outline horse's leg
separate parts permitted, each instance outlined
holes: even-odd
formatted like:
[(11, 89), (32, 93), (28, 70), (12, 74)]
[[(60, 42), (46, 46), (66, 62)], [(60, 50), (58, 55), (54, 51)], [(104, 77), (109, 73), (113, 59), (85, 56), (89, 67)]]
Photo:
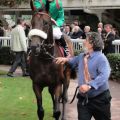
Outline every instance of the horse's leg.
[(37, 108), (38, 106), (37, 112), (39, 120), (43, 120), (44, 116), (44, 110), (42, 106), (42, 92), (43, 88), (42, 88), (38, 85), (33, 83), (33, 89), (36, 96), (37, 102)]
[(49, 92), (52, 98), (53, 106), (53, 117), (54, 115), (55, 105), (54, 92), (54, 87), (49, 87)]
[(63, 105), (62, 116), (62, 120), (66, 120), (66, 104), (68, 100), (68, 89), (70, 81), (70, 73), (69, 69), (65, 71), (65, 78), (63, 82), (63, 93), (62, 97)]
[(55, 120), (59, 120), (60, 114), (61, 116), (60, 106), (60, 102), (61, 88), (61, 84), (57, 86), (56, 85), (55, 92), (55, 102), (54, 115)]
[(64, 82), (63, 86), (63, 90), (62, 101), (62, 106), (63, 104), (62, 109), (62, 119), (60, 120), (66, 120), (66, 104), (68, 99), (67, 95), (67, 91), (68, 87)]

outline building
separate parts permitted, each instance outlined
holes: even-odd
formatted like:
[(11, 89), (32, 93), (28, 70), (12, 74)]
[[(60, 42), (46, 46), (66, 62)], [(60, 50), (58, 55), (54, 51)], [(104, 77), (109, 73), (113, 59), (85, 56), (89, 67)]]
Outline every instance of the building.
[[(86, 24), (92, 26), (96, 26), (99, 21), (101, 21), (105, 23), (110, 23), (114, 25), (114, 26), (119, 28), (120, 30), (120, 0), (87, 0), (63, 0), (63, 4), (65, 11), (66, 18), (66, 22), (70, 22), (74, 20), (74, 19), (78, 19), (82, 24)], [(10, 14), (18, 16), (23, 15), (30, 15), (31, 13), (30, 5), (27, 3), (26, 5), (25, 3), (11, 8), (7, 7), (0, 7), (0, 11), (4, 14)], [(97, 28), (93, 28), (95, 29)]]

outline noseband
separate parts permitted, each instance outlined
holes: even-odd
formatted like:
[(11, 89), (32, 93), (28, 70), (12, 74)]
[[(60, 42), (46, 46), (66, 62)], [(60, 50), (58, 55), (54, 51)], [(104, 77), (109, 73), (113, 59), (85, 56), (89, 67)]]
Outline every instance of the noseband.
[[(40, 51), (36, 53), (35, 56), (39, 56), (39, 54), (42, 50), (42, 54), (43, 52), (44, 54), (49, 56), (51, 58), (45, 58), (48, 59), (54, 59), (55, 58), (49, 51), (48, 52), (46, 48), (50, 48), (49, 49), (54, 47), (54, 43), (50, 44), (52, 43), (46, 44), (45, 43), (45, 42), (47, 39), (48, 38), (47, 33), (46, 33), (43, 31), (39, 29), (32, 29), (29, 33), (29, 35), (28, 35), (31, 40), (31, 37), (35, 35), (36, 36), (38, 36), (44, 39), (42, 41), (41, 43), (41, 45), (40, 43), (37, 47), (36, 45), (36, 50)], [(33, 17), (37, 15), (37, 16), (44, 15), (50, 18), (51, 20), (51, 18), (47, 13), (41, 12), (37, 12), (36, 15), (35, 13)]]

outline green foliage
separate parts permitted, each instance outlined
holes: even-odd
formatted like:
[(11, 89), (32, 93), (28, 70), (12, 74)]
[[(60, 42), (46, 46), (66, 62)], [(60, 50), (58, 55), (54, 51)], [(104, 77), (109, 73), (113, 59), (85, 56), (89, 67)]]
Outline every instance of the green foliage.
[[(17, 77), (12, 78), (6, 77), (2, 78), (1, 76), (0, 78), (0, 120), (37, 120), (37, 105), (36, 98), (33, 92), (32, 87), (32, 82), (29, 78)], [(45, 88), (43, 92), (43, 106), (45, 111), (45, 115), (44, 120), (53, 120), (52, 113), (52, 102), (51, 97), (48, 91), (49, 90)]]
[(120, 82), (120, 54), (116, 54), (112, 53), (114, 54), (108, 54), (107, 57), (110, 63), (111, 69), (112, 69), (111, 74), (111, 79), (114, 80), (118, 80), (116, 81)]
[(0, 64), (4, 64), (8, 65), (12, 63), (14, 58), (13, 52), (12, 54), (11, 51), (9, 47), (2, 47), (0, 50)]
[(78, 56), (82, 51), (83, 53), (83, 50), (74, 50), (74, 56)]
[(26, 3), (24, 2), (29, 2), (29, 0), (1, 0), (0, 3), (0, 5), (4, 6), (13, 7), (17, 5), (19, 5), (23, 2)]

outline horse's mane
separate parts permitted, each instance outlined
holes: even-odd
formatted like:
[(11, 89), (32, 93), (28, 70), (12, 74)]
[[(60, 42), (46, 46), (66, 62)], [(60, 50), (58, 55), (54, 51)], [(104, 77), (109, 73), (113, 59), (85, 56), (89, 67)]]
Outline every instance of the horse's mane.
[(64, 38), (68, 47), (69, 51), (72, 57), (73, 55), (74, 57), (74, 53), (72, 41), (71, 41), (69, 36), (65, 34), (64, 33)]

